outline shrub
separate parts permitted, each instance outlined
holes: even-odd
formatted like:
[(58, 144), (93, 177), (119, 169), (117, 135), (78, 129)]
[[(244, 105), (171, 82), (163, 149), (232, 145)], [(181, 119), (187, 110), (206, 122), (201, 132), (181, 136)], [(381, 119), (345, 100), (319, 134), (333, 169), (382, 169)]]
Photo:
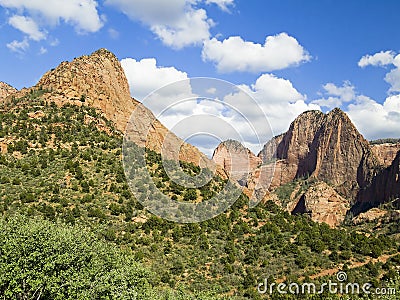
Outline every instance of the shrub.
[(8, 220), (0, 219), (0, 278), (0, 293), (3, 299), (135, 299), (146, 299), (150, 292), (150, 286), (148, 282), (149, 274), (146, 270), (133, 260), (133, 257), (97, 239), (95, 235), (79, 227), (67, 227), (66, 225), (56, 224), (39, 219), (31, 219), (19, 216), (15, 216)]

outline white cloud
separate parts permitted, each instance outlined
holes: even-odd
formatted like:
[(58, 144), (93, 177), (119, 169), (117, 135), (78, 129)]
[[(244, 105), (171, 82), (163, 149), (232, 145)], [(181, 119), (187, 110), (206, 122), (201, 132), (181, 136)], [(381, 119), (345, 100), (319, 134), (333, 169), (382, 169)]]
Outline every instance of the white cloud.
[(353, 122), (361, 133), (368, 139), (375, 139), (393, 137), (400, 137), (400, 95), (394, 95), (388, 97), (383, 104), (381, 104), (365, 96), (358, 97), (357, 102), (348, 106), (347, 112)]
[[(128, 80), (132, 97), (133, 97), (141, 101), (151, 93), (168, 84), (178, 81), (184, 80), (188, 78), (187, 73), (180, 71), (173, 67), (159, 67), (155, 58), (148, 58), (137, 61), (132, 58), (121, 59), (121, 64), (124, 70)], [(191, 90), (186, 90), (185, 93), (191, 93)]]
[[(262, 74), (252, 86), (242, 85), (240, 86), (243, 90), (254, 98), (267, 117), (275, 135), (284, 132), (288, 129), (291, 122), (301, 113), (308, 110), (320, 110), (319, 106), (315, 104), (306, 104), (306, 96), (299, 93), (289, 80), (277, 77), (272, 74)], [(246, 105), (246, 103), (242, 103), (245, 105), (240, 105), (240, 94), (229, 96), (225, 101), (232, 103), (239, 107), (241, 112), (244, 112), (246, 116), (254, 117), (251, 112), (254, 107)], [(251, 121), (258, 126), (262, 126), (261, 123), (264, 120), (255, 120), (257, 119)], [(268, 131), (263, 133), (267, 135)]]
[(216, 4), (221, 10), (229, 12), (229, 7), (234, 5), (234, 0), (205, 0), (205, 3), (208, 4)]
[(6, 45), (8, 49), (9, 49), (14, 52), (21, 54), (25, 52), (29, 47), (30, 46), (28, 41), (26, 38), (21, 41), (19, 41), (15, 40), (11, 42)]
[(393, 62), (395, 54), (393, 51), (381, 51), (381, 52), (373, 54), (374, 55), (366, 55), (361, 58), (358, 63), (358, 66), (362, 67), (362, 68), (370, 65), (373, 66), (385, 66), (391, 64)]
[(0, 6), (11, 9), (16, 9), (19, 13), (26, 12), (33, 18), (38, 18), (52, 25), (57, 25), (61, 20), (74, 26), (79, 33), (92, 32), (96, 32), (103, 26), (103, 22), (97, 11), (97, 2), (93, 0), (54, 0), (50, 1), (46, 0), (0, 0)]
[[(176, 49), (180, 49), (187, 46), (200, 44), (205, 40), (209, 39), (210, 35), (210, 29), (214, 24), (213, 19), (208, 18), (206, 10), (195, 6), (203, 1), (201, 0), (171, 0), (167, 1), (161, 0), (106, 0), (105, 4), (114, 6), (133, 20), (138, 20), (145, 24), (165, 45)], [(224, 9), (234, 1), (232, 0), (216, 0), (207, 2), (216, 3), (220, 8)]]
[(244, 41), (240, 36), (233, 36), (221, 42), (215, 38), (205, 41), (203, 47), (202, 56), (204, 61), (214, 62), (219, 72), (245, 71), (252, 72), (267, 72), (275, 70), (283, 69), (288, 67), (295, 66), (303, 62), (309, 61), (311, 58), (307, 52), (298, 42), (295, 38), (290, 36), (286, 33), (281, 33), (274, 36), (268, 36), (265, 41), (264, 45), (252, 42)]
[(180, 49), (186, 46), (199, 44), (203, 41), (209, 38), (210, 34), (209, 30), (214, 24), (212, 20), (208, 19), (206, 11), (203, 9), (198, 9), (196, 10), (190, 9), (177, 20), (166, 25), (164, 24), (151, 25), (151, 29), (162, 41), (166, 45), (173, 48)]
[(43, 55), (47, 53), (48, 52), (47, 48), (43, 47), (41, 47), (39, 51), (39, 55)]
[(57, 39), (53, 39), (55, 40), (50, 41), (50, 46), (55, 47), (59, 45), (60, 43), (61, 42)]
[(332, 108), (336, 107), (340, 107), (344, 103), (346, 103), (356, 99), (355, 87), (349, 82), (345, 81), (341, 87), (337, 86), (332, 83), (328, 83), (323, 86), (324, 94), (328, 97), (326, 97), (312, 101), (312, 103), (324, 107)]
[(9, 18), (9, 24), (15, 28), (28, 35), (30, 39), (35, 40), (33, 41), (38, 41), (42, 40), (46, 38), (46, 33), (41, 31), (39, 27), (35, 21), (32, 18), (18, 15), (15, 15)]
[[(391, 85), (389, 92), (400, 92), (400, 68), (398, 67), (386, 74), (385, 79), (385, 81)], [(400, 58), (400, 55), (396, 56)]]
[(390, 93), (400, 92), (400, 54), (397, 54), (393, 51), (382, 51), (372, 55), (366, 55), (362, 57), (358, 63), (359, 67), (365, 67), (369, 65), (376, 66), (387, 66), (391, 65), (395, 67), (395, 68), (388, 72), (385, 77), (385, 81), (390, 84), (389, 94)]

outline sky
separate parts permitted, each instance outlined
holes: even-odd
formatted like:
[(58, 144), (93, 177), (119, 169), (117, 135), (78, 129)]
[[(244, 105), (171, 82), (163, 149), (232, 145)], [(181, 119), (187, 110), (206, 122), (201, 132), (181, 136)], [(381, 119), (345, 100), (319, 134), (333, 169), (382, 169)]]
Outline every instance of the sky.
[[(106, 48), (113, 52), (120, 60), (129, 81), (132, 96), (141, 101), (153, 111), (168, 128), (210, 155), (219, 141), (229, 138), (236, 138), (256, 153), (271, 136), (284, 132), (297, 115), (306, 110), (315, 109), (327, 112), (336, 107), (342, 108), (364, 136), (368, 139), (395, 137), (400, 139), (400, 41), (398, 16), (400, 1), (394, 0), (346, 0), (76, 0), (0, 0), (0, 79), (19, 89), (34, 85), (45, 72), (63, 62), (90, 53), (100, 48)], [(183, 99), (192, 99), (184, 103), (178, 102)], [(192, 78), (215, 78), (208, 80)]]

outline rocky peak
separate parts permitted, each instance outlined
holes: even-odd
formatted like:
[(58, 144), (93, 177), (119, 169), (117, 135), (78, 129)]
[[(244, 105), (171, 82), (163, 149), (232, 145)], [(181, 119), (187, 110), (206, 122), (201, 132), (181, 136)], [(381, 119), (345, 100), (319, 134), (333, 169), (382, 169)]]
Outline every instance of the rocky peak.
[(0, 81), (0, 101), (13, 94), (17, 92), (17, 89), (16, 89), (8, 84)]
[(242, 185), (246, 185), (248, 178), (249, 174), (255, 170), (261, 163), (261, 159), (256, 156), (247, 148), (243, 146), (240, 142), (233, 140), (228, 140), (219, 144), (219, 146), (215, 150), (212, 158), (216, 165), (221, 167), (232, 179), (239, 181)]
[(80, 104), (80, 103), (101, 109), (107, 118), (115, 123), (118, 130), (124, 131), (127, 119), (137, 103), (130, 97), (129, 86), (124, 71), (120, 63), (115, 55), (105, 49), (101, 49), (88, 56), (84, 56), (77, 58), (70, 62), (63, 62), (56, 68), (46, 73), (37, 84), (36, 87), (52, 91), (50, 96), (52, 100), (60, 104), (71, 101)]
[(368, 185), (380, 167), (378, 160), (372, 151), (368, 143), (358, 131), (349, 118), (341, 109), (337, 108), (326, 114), (319, 111), (306, 111), (293, 121), (289, 129), (285, 134), (274, 139), (277, 144), (275, 154), (272, 150), (271, 146), (268, 142), (259, 155), (265, 164), (273, 158), (277, 160), (274, 179), (277, 185), (289, 182), (296, 178), (305, 177), (312, 177), (330, 184), (340, 193), (344, 196), (354, 199), (359, 189)]

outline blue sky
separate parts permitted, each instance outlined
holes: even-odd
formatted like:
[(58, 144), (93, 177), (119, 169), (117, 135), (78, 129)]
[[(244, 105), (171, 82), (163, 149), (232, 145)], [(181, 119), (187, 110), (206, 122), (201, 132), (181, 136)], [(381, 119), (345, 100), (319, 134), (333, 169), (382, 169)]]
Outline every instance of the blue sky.
[[(323, 0), (315, 1), (283, 0), (114, 0), (0, 0), (0, 80), (19, 88), (36, 84), (43, 73), (61, 63), (104, 47), (115, 53), (122, 62), (130, 83), (132, 95), (141, 100), (151, 91), (171, 82), (193, 77), (211, 77), (226, 80), (240, 86), (255, 98), (266, 114), (275, 134), (285, 131), (295, 116), (307, 109), (320, 109), (326, 112), (339, 105), (346, 112), (366, 138), (400, 137), (400, 43), (398, 13), (400, 9), (400, 2), (395, 0), (376, 1), (370, 0), (361, 1)], [(254, 152), (260, 149), (244, 136), (244, 141)], [(172, 127), (171, 115), (161, 120)]]

